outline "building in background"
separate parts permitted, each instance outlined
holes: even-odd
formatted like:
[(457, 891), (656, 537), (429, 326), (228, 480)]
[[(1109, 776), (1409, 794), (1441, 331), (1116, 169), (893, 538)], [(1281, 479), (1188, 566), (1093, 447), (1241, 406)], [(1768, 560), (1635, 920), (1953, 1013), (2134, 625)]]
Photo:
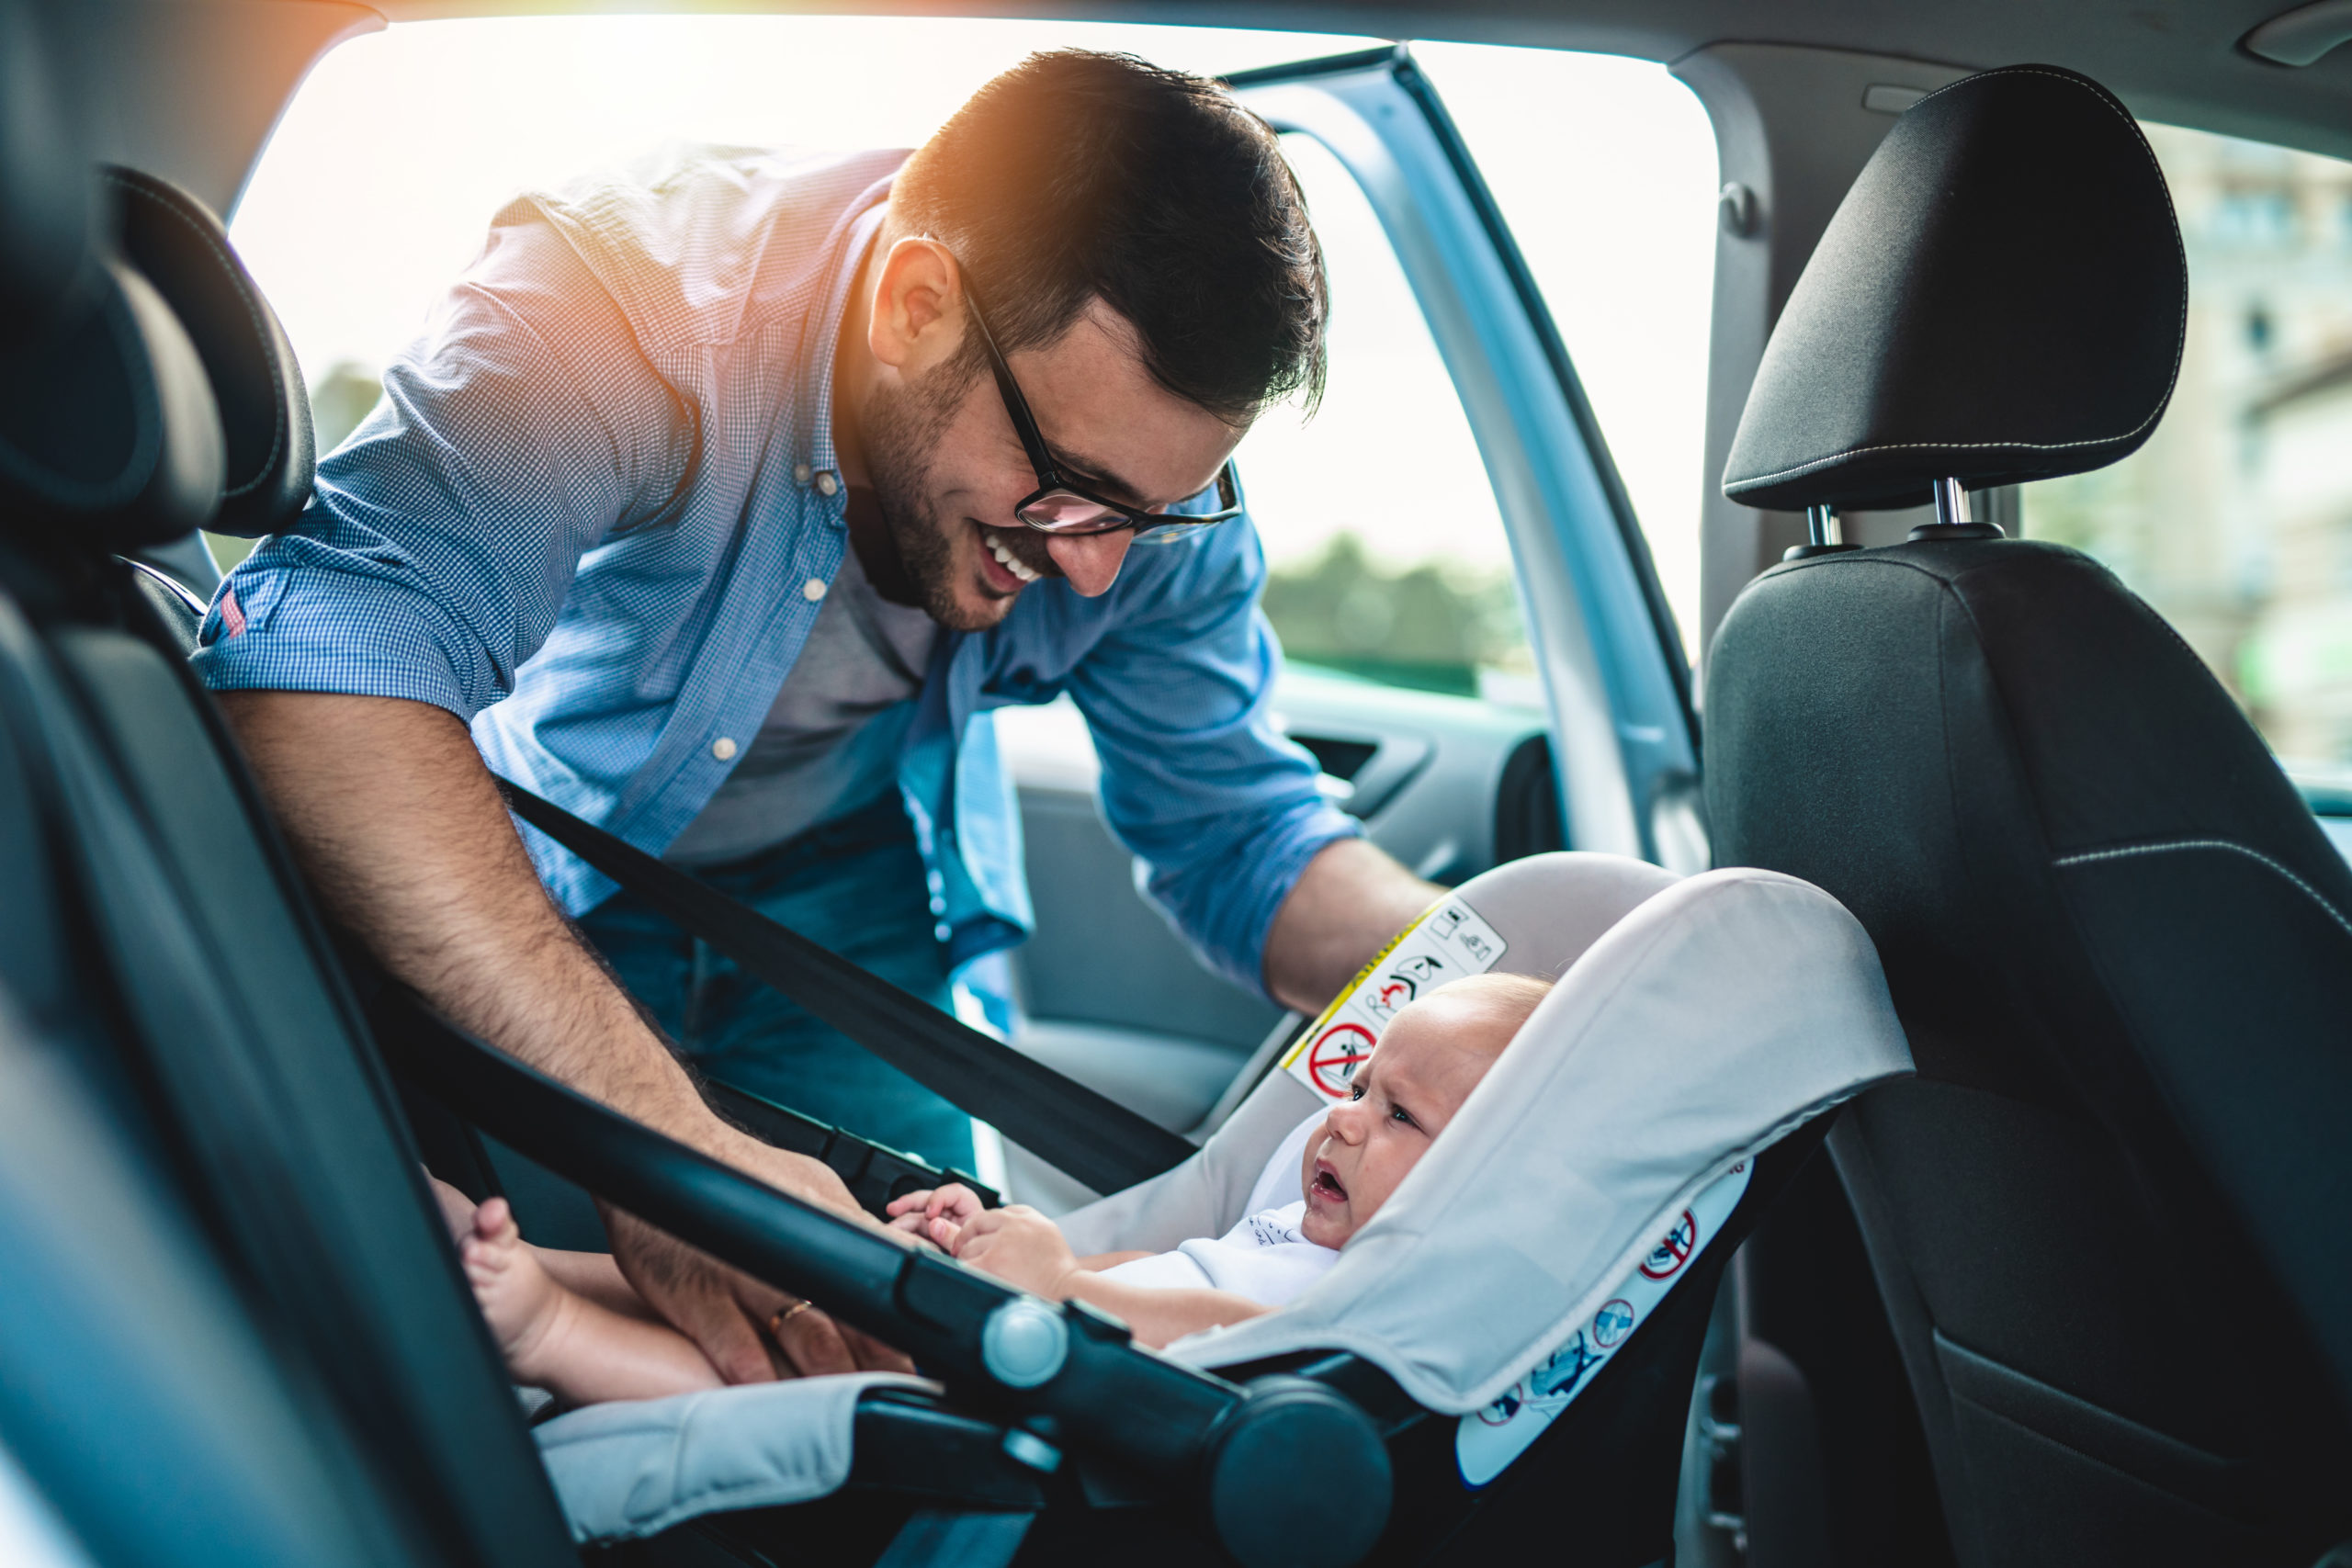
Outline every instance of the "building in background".
[(2074, 545), (2103, 560), (2165, 617), (2239, 699), (2280, 756), (2297, 763), (2352, 763), (2352, 163), (2175, 128), (2148, 127), (2178, 211), (2190, 276), (2189, 317), (2178, 385), (2160, 426), (2139, 454), (2104, 470), (2025, 487), (2020, 502), (2025, 534)]

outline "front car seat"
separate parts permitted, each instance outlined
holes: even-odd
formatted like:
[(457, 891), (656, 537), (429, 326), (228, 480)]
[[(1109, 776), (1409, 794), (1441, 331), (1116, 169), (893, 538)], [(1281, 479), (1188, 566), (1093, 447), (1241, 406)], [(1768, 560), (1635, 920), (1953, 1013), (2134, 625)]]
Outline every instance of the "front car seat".
[(2352, 1115), (2352, 876), (2230, 696), (2157, 615), (2084, 555), (1967, 520), (1965, 491), (2092, 469), (2136, 450), (2165, 411), (2185, 340), (2186, 266), (2164, 178), (2130, 111), (2094, 82), (2054, 67), (2019, 66), (1974, 75), (1921, 101), (1893, 128), (1827, 229), (1770, 342), (1725, 470), (1727, 495), (1776, 510), (1938, 505), (1939, 520), (1889, 548), (1838, 546), (1830, 527), (1748, 587), (1722, 625), (1706, 676), (1707, 797), (1719, 863), (1764, 866), (1813, 881), (1850, 908), (1876, 942), (1919, 1075), (1865, 1095), (1830, 1136), (1902, 1348), (1962, 1564), (2307, 1563), (2352, 1533), (2352, 1171), (2339, 1155)]

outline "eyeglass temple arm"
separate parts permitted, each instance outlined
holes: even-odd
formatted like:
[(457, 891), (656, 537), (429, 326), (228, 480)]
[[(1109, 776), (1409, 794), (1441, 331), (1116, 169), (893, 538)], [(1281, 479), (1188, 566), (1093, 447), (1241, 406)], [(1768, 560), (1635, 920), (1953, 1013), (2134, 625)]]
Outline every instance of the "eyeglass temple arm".
[(1061, 477), (1031, 412), (986, 321), (967, 279), (963, 291), (967, 312), (982, 341), (992, 373), (1016, 432), (1043, 485), (1049, 488), (1061, 482)]

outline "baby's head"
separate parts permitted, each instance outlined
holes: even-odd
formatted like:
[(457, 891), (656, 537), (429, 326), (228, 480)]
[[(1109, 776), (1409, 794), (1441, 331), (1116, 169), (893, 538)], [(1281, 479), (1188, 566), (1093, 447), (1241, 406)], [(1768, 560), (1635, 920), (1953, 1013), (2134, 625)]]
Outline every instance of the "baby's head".
[(1546, 982), (1517, 975), (1491, 974), (1453, 981), (1395, 1013), (1372, 1059), (1353, 1080), (1353, 1099), (1331, 1110), (1318, 1136), (1310, 1137), (1301, 1171), (1306, 1211), (1300, 1229), (1307, 1240), (1334, 1248), (1340, 1247), (1376, 1213), (1451, 1120), (1551, 987)]

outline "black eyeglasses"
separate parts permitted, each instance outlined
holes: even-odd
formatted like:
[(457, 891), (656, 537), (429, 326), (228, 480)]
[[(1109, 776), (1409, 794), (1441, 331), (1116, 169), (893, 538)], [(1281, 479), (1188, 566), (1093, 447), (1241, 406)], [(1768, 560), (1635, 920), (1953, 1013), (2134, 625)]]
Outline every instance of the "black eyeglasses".
[(1230, 459), (1220, 468), (1216, 483), (1218, 509), (1204, 513), (1174, 513), (1139, 509), (1095, 495), (1064, 478), (967, 285), (964, 297), (994, 376), (1003, 403), (1035, 472), (1039, 487), (1012, 508), (1018, 520), (1035, 531), (1065, 536), (1090, 535), (1132, 528), (1137, 536), (1175, 532), (1223, 523), (1241, 514), (1237, 476)]

